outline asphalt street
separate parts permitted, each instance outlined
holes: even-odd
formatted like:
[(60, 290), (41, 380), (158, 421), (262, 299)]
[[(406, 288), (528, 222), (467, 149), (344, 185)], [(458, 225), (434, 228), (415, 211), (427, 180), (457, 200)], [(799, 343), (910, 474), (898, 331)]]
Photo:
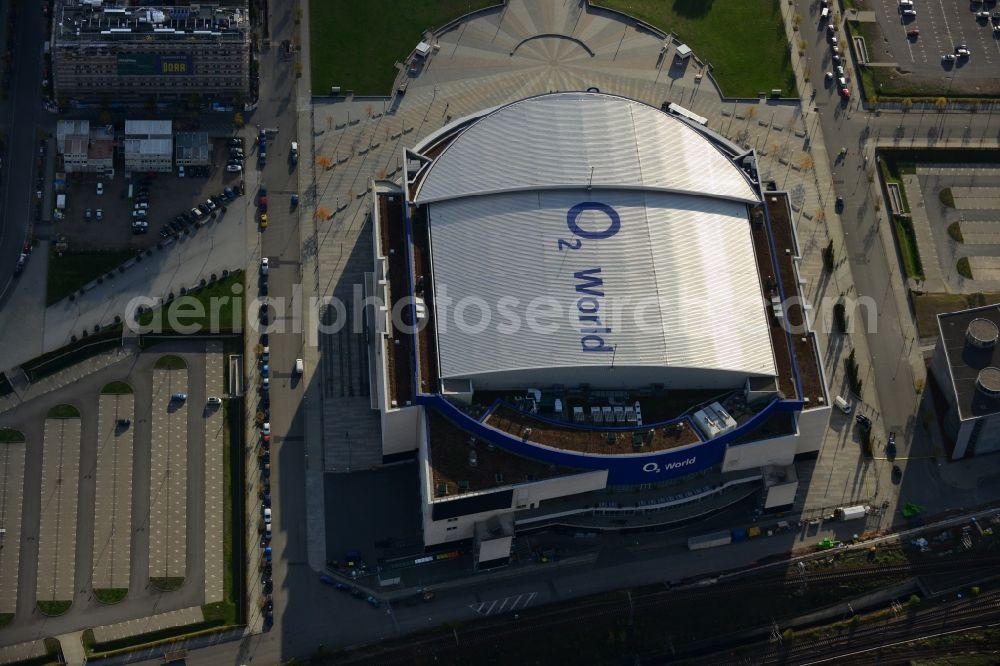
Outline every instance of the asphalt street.
[(8, 99), (0, 105), (0, 116), (3, 120), (7, 143), (7, 153), (4, 159), (0, 189), (3, 215), (0, 221), (0, 308), (3, 303), (33, 213), (32, 208), (34, 165), (36, 161), (38, 130), (42, 126), (49, 128), (55, 124), (55, 116), (43, 110), (41, 83), (45, 18), (36, 3), (20, 3), (15, 31), (15, 57)]

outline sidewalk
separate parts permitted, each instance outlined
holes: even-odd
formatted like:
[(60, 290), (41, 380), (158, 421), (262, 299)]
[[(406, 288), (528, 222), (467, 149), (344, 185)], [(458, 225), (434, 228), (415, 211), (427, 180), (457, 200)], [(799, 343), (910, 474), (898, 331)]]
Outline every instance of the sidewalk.
[[(318, 573), (325, 569), (326, 553), (324, 471), (325, 467), (322, 416), (322, 399), (319, 380), (320, 353), (318, 345), (311, 344), (312, 330), (304, 330), (304, 381), (307, 388), (303, 398), (306, 456), (306, 524), (308, 565)], [(313, 109), (311, 90), (310, 69), (306, 68), (298, 82), (296, 98), (297, 106), (300, 150), (308, 159), (309, 169), (298, 169), (298, 188), (300, 199), (300, 238), (303, 248), (301, 259), (301, 273), (303, 321), (311, 325), (309, 315), (311, 299), (319, 293), (319, 280), (317, 223), (314, 214), (317, 202), (306, 197), (307, 192), (315, 191), (315, 161)], [(309, 2), (299, 1), (302, 14), (299, 33), (301, 58), (308, 63), (310, 51)], [(309, 247), (314, 248), (312, 252), (305, 251)]]

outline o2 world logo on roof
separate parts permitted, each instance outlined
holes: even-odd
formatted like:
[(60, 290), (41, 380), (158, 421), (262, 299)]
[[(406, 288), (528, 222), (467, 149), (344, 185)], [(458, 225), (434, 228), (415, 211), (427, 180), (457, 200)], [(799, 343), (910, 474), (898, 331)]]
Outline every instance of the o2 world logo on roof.
[(650, 462), (643, 465), (643, 471), (647, 473), (657, 473), (666, 472), (671, 470), (689, 466), (695, 464), (697, 459), (696, 455), (692, 457), (682, 460), (664, 464), (662, 466), (658, 463), (654, 462)]
[[(597, 266), (574, 271), (575, 285), (581, 348), (582, 352), (614, 353), (615, 346), (608, 343), (608, 336), (613, 332), (611, 326), (602, 321), (600, 313), (604, 297), (604, 283), (601, 266)], [(582, 202), (569, 209), (566, 219), (568, 230), (574, 235), (570, 239), (558, 238), (557, 247), (559, 251), (575, 251), (581, 249), (586, 241), (597, 241), (609, 238), (617, 234), (621, 228), (621, 220), (619, 214), (609, 205), (598, 202)], [(607, 222), (598, 222), (594, 228), (581, 226), (580, 216), (589, 211), (600, 213), (607, 217)]]

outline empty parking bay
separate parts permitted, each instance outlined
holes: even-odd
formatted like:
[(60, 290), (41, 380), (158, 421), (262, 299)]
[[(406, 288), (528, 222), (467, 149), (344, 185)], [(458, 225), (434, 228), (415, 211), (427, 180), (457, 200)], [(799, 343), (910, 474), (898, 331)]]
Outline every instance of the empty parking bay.
[(25, 441), (11, 441), (0, 444), (0, 525), (4, 530), (0, 552), (0, 613), (13, 613), (17, 610), (19, 551), (21, 539), (21, 521), (25, 452)]
[(102, 393), (100, 397), (95, 508), (94, 516), (93, 573), (92, 586), (96, 589), (128, 588), (130, 576), (133, 442), (133, 395), (129, 393), (112, 394)]
[(149, 533), (149, 578), (182, 578), (186, 575), (187, 455), (187, 420), (188, 412), (186, 400), (176, 400), (171, 397), (179, 393), (186, 394), (188, 389), (187, 368), (166, 369), (157, 367), (153, 371), (150, 504)]
[(75, 417), (67, 416), (46, 418), (44, 424), (41, 491), (41, 507), (38, 543), (38, 562), (36, 596), (37, 601), (72, 601), (74, 597), (75, 555), (77, 527), (76, 523), (78, 494), (81, 424), (78, 412), (73, 407), (59, 406), (49, 413), (76, 413)]

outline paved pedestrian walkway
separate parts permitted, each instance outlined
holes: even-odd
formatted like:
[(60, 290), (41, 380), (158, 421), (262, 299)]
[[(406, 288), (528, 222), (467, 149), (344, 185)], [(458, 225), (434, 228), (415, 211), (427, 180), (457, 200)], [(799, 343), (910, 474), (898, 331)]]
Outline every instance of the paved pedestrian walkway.
[(903, 174), (902, 179), (910, 208), (910, 213), (924, 274), (921, 289), (928, 292), (944, 292), (948, 291), (946, 280), (941, 267), (941, 261), (925, 205), (925, 200), (918, 176), (911, 174)]
[(47, 652), (43, 639), (0, 647), (0, 664), (14, 664), (44, 656)]
[(200, 606), (196, 606), (103, 626), (93, 627), (94, 640), (100, 643), (127, 638), (165, 629), (193, 624), (204, 621), (204, 616)]
[(38, 540), (38, 558), (36, 594), (37, 601), (73, 601), (75, 597), (75, 566), (81, 427), (81, 418), (45, 418), (42, 464), (41, 499), (41, 515)]
[(3, 545), (0, 549), (0, 613), (15, 613), (17, 608), (19, 577), (19, 560), (21, 540), (22, 508), (26, 442), (15, 442), (0, 444), (0, 526), (4, 528)]
[(57, 637), (62, 651), (64, 663), (68, 666), (83, 666), (87, 661), (85, 651), (82, 642), (82, 631), (78, 631), (71, 633), (61, 635)]
[(132, 524), (133, 426), (118, 426), (118, 419), (134, 420), (133, 393), (116, 395), (102, 394), (99, 399), (96, 495), (94, 509), (93, 569), (91, 585), (94, 589), (120, 589), (129, 587), (130, 575)]
[(187, 424), (188, 408), (187, 401), (171, 400), (173, 393), (188, 393), (188, 369), (153, 369), (151, 466), (149, 533), (149, 578), (183, 578), (186, 574), (187, 497)]
[[(223, 434), (224, 422), (222, 406), (210, 406), (205, 421), (205, 493), (203, 509), (205, 513), (204, 525), (205, 591), (205, 604), (222, 601), (224, 597), (224, 551), (223, 544), (224, 522)], [(206, 372), (206, 396), (224, 397), (224, 369), (223, 346), (220, 342), (209, 342), (206, 346), (205, 362)]]

